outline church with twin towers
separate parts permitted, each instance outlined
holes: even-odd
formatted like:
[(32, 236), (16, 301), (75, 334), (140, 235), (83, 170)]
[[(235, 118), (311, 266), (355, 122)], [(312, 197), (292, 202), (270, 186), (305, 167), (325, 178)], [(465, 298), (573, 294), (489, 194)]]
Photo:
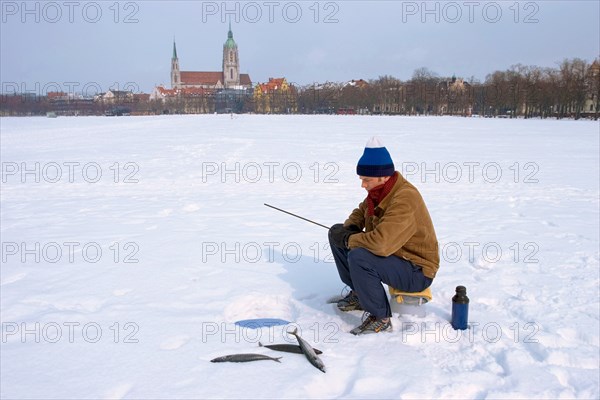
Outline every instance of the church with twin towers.
[(173, 53), (171, 63), (171, 90), (201, 89), (210, 89), (217, 90), (224, 89), (243, 90), (252, 88), (252, 83), (249, 75), (240, 73), (240, 67), (238, 47), (234, 39), (230, 23), (227, 39), (223, 46), (222, 71), (181, 71), (175, 41), (173, 43)]

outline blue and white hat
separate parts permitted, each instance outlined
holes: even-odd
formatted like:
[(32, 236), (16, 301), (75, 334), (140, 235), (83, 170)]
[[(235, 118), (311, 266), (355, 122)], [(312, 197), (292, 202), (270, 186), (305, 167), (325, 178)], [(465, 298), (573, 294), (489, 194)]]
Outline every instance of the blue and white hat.
[(357, 173), (359, 176), (378, 177), (392, 176), (396, 170), (388, 150), (384, 147), (379, 138), (373, 136), (367, 143), (362, 156), (358, 162), (357, 169)]

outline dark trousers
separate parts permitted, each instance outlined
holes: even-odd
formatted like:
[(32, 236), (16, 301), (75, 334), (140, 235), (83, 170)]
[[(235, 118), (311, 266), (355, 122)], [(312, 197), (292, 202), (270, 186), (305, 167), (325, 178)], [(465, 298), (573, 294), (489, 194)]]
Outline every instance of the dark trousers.
[(394, 255), (387, 257), (378, 256), (363, 248), (356, 248), (352, 250), (337, 247), (330, 242), (330, 244), (339, 275), (343, 282), (356, 292), (362, 307), (372, 315), (378, 318), (386, 318), (392, 315), (387, 295), (382, 282), (399, 290), (409, 292), (420, 292), (431, 285), (432, 279), (424, 276), (421, 268), (406, 260)]

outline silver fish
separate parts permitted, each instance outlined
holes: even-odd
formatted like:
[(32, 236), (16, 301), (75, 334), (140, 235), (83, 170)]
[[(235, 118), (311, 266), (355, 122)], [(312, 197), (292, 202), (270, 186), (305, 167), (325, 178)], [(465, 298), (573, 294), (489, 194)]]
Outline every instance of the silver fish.
[[(298, 345), (287, 344), (283, 344), (263, 345), (259, 340), (259, 346), (268, 348), (277, 351), (293, 353), (298, 354), (303, 354), (301, 347)], [(322, 353), (323, 352), (318, 349), (314, 348), (313, 349), (317, 355)]]
[(219, 362), (248, 362), (262, 360), (270, 360), (274, 361), (279, 362), (280, 357), (273, 358), (265, 355), (259, 354), (246, 353), (244, 354), (236, 354), (228, 355), (216, 358), (210, 361), (214, 363)]
[(326, 372), (324, 363), (320, 359), (315, 352), (310, 344), (300, 337), (297, 333), (297, 328), (295, 328), (293, 332), (287, 332), (295, 336), (297, 340), (302, 351), (311, 364), (321, 371), (325, 373)]

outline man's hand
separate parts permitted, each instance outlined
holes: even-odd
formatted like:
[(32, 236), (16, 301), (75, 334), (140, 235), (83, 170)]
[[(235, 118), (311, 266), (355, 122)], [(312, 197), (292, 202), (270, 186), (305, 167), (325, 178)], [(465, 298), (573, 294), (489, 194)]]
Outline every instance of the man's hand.
[(343, 248), (348, 249), (348, 240), (351, 235), (361, 232), (361, 229), (355, 225), (351, 225), (347, 227), (344, 227), (343, 224), (335, 224), (330, 228), (329, 233), (329, 238), (331, 243), (339, 248)]
[(354, 233), (358, 233), (363, 232), (361, 231), (363, 230), (356, 225), (352, 224), (345, 228), (348, 230)]

